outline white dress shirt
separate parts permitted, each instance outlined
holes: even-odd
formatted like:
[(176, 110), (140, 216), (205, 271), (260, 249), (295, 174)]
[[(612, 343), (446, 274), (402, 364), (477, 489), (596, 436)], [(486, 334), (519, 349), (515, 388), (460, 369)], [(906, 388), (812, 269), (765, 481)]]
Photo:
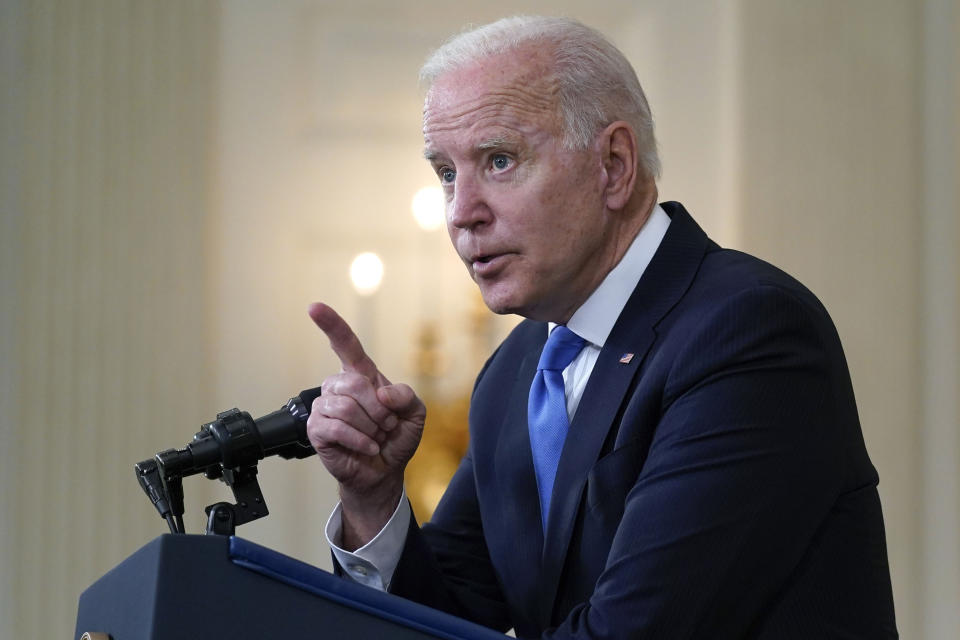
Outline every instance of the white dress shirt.
[[(572, 421), (595, 363), (609, 335), (641, 276), (651, 260), (666, 233), (671, 220), (658, 203), (623, 257), (580, 308), (573, 314), (566, 326), (586, 341), (585, 347), (563, 372), (568, 415)], [(411, 515), (410, 509), (404, 492), (394, 514), (377, 536), (364, 546), (351, 553), (338, 546), (342, 538), (341, 504), (336, 506), (327, 523), (325, 531), (328, 542), (338, 562), (348, 576), (357, 582), (382, 590), (388, 588), (403, 549)], [(548, 332), (553, 329), (555, 323), (549, 323)]]

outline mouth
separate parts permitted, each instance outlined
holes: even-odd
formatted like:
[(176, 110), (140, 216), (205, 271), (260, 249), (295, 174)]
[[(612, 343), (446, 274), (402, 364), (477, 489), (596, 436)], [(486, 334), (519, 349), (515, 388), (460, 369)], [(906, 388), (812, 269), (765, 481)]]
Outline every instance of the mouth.
[(472, 257), (470, 263), (474, 275), (478, 277), (489, 277), (496, 274), (505, 264), (510, 254), (508, 253), (497, 253), (495, 254), (478, 254)]

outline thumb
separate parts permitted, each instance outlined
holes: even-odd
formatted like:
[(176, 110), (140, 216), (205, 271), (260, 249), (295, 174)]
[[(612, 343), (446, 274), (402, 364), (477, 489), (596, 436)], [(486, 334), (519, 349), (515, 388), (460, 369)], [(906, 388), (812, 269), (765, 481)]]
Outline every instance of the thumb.
[(413, 419), (425, 417), (426, 411), (425, 406), (410, 386), (403, 384), (391, 384), (377, 388), (377, 396), (382, 404), (402, 418)]

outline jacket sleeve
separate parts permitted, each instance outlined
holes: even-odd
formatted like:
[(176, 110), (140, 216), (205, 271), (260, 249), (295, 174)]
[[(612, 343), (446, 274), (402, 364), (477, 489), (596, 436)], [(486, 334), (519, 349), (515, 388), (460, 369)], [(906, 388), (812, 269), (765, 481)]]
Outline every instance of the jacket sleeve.
[(412, 517), (406, 543), (390, 587), (391, 592), (503, 632), (510, 627), (509, 615), (486, 546), (475, 490), (472, 457), (468, 450), (436, 510), (433, 520), (420, 528)]

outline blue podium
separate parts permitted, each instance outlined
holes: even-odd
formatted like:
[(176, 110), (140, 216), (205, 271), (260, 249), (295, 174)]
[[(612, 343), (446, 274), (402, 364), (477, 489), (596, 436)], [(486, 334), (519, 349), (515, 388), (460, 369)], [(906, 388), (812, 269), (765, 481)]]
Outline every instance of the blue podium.
[(85, 632), (108, 634), (112, 640), (263, 639), (303, 638), (360, 640), (365, 638), (473, 640), (504, 640), (503, 634), (419, 604), (351, 582), (238, 537), (165, 534), (149, 542), (85, 590), (80, 597), (75, 639), (79, 640)]

